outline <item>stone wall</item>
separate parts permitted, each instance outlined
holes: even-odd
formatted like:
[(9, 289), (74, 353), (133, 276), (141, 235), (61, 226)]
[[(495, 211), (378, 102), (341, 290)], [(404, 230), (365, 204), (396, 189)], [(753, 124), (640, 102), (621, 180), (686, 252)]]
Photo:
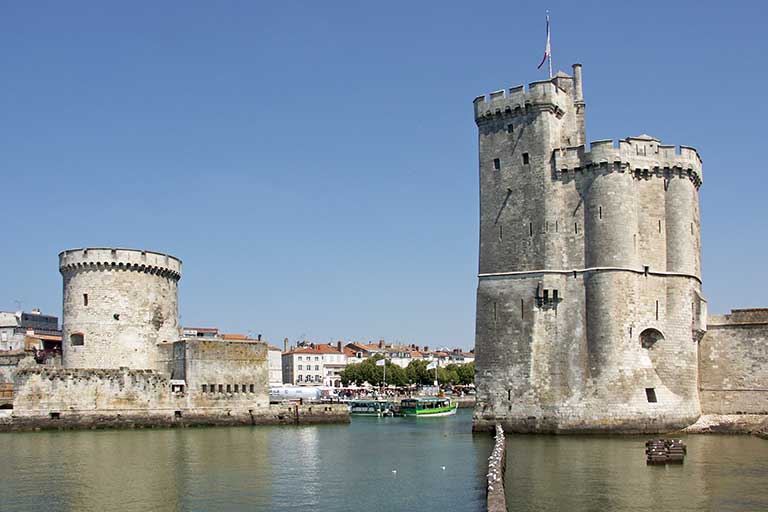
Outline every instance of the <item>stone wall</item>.
[(701, 341), (699, 365), (700, 387), (700, 397), (703, 414), (733, 415), (738, 414), (768, 414), (768, 309), (748, 309), (744, 310), (734, 310), (728, 315), (710, 315), (706, 334)]
[(507, 512), (505, 489), (506, 449), (506, 443), (505, 434), (501, 425), (496, 425), (495, 430), (495, 438), (494, 447), (489, 458), (486, 489), (487, 493), (487, 512)]
[(55, 369), (38, 366), (18, 369), (15, 375), (14, 416), (58, 419), (71, 416), (75, 422), (94, 417), (119, 419), (124, 416), (134, 418), (179, 418), (188, 416), (200, 419), (210, 415), (212, 421), (221, 416), (263, 414), (269, 406), (267, 348), (265, 343), (255, 342), (192, 339), (164, 345), (161, 363), (167, 371), (120, 369)]
[(173, 344), (172, 352), (173, 356), (168, 373), (173, 380), (185, 380), (186, 393), (190, 398), (192, 407), (218, 407), (224, 401), (230, 406), (237, 404), (249, 407), (266, 407), (269, 402), (269, 394), (267, 345), (261, 342), (247, 341), (185, 339)]

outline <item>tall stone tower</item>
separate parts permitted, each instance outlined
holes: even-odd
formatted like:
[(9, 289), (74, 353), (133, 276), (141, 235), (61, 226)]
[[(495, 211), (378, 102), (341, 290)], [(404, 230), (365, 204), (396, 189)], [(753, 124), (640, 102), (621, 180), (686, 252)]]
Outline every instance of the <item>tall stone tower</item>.
[(181, 261), (171, 256), (155, 252), (129, 249), (87, 248), (63, 251), (59, 255), (59, 266), (63, 279), (63, 312), (62, 329), (63, 363), (66, 368), (104, 368), (159, 369), (159, 345), (179, 339), (180, 333), (178, 322), (178, 282), (181, 276)]
[(697, 385), (697, 346), (706, 326), (706, 304), (701, 293), (700, 243), (698, 189), (702, 182), (701, 161), (694, 148), (669, 146), (648, 135), (618, 141), (596, 141), (585, 147), (585, 117), (581, 65), (575, 64), (572, 77), (561, 72), (553, 79), (491, 93), (474, 100), (475, 119), (479, 132), (480, 216), (479, 280), (477, 297), (476, 336), (478, 400), (473, 423), (479, 431), (501, 421), (507, 430), (519, 432), (657, 432), (693, 424), (700, 414)]

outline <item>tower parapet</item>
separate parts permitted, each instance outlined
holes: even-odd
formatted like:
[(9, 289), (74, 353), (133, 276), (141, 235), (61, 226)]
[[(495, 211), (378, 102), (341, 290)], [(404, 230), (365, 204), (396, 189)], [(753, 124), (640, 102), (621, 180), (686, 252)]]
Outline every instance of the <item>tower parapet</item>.
[(62, 251), (59, 255), (59, 267), (61, 272), (89, 268), (110, 268), (114, 270), (139, 271), (168, 277), (178, 281), (181, 277), (182, 261), (175, 257), (162, 253), (152, 251), (118, 248), (82, 248)]
[(659, 140), (648, 136), (626, 138), (617, 142), (610, 140), (600, 140), (591, 142), (589, 151), (585, 145), (560, 148), (554, 151), (554, 167), (557, 172), (564, 173), (582, 171), (607, 165), (615, 166), (618, 170), (632, 172), (641, 175), (653, 174), (661, 176), (665, 174), (675, 173), (689, 177), (698, 189), (703, 181), (702, 161), (696, 149), (688, 146), (662, 145)]

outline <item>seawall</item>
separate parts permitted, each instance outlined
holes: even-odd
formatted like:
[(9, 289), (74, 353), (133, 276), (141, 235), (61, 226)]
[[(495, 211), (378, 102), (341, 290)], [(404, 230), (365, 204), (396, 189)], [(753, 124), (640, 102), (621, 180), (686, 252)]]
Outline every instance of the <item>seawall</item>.
[(180, 410), (167, 409), (151, 410), (139, 410), (135, 409), (102, 411), (63, 411), (46, 415), (32, 415), (16, 416), (11, 413), (0, 417), (0, 432), (7, 432), (49, 430), (159, 428), (174, 428), (204, 426), (282, 425), (293, 425), (349, 423), (350, 418), (346, 405), (317, 403), (307, 404), (272, 405), (259, 409), (225, 409), (227, 408)]
[(487, 508), (488, 512), (507, 512), (504, 482), (506, 463), (505, 435), (502, 426), (497, 424), (495, 428), (495, 444), (489, 459), (487, 478)]

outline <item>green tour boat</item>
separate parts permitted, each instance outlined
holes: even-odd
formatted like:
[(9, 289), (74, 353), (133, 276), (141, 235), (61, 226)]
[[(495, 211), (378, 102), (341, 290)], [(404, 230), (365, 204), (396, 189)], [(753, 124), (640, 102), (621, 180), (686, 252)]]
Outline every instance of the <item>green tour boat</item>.
[(401, 401), (400, 408), (400, 415), (408, 417), (439, 417), (455, 415), (457, 408), (457, 404), (453, 403), (450, 398), (444, 397), (425, 397), (421, 398), (405, 399)]
[(393, 416), (393, 410), (392, 403), (387, 401), (373, 400), (354, 400), (349, 403), (350, 414), (354, 416), (377, 416), (375, 417), (389, 416)]

